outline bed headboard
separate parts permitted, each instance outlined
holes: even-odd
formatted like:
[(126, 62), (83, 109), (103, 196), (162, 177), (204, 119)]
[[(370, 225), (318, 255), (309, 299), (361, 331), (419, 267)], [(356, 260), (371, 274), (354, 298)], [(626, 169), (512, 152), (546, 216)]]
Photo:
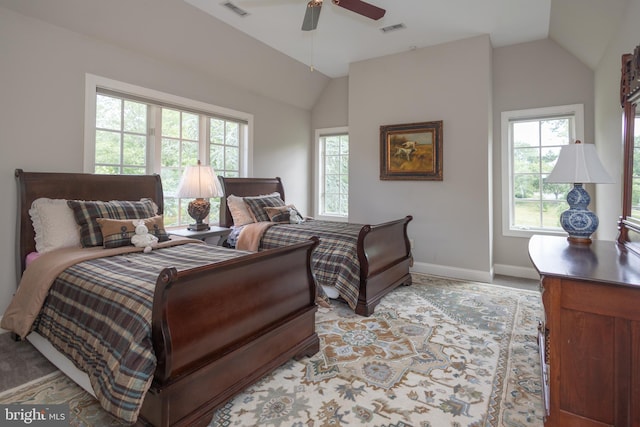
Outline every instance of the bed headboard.
[(15, 174), (17, 185), (16, 264), (16, 271), (18, 283), (25, 267), (25, 258), (31, 252), (35, 251), (35, 234), (29, 214), (29, 210), (33, 201), (42, 197), (54, 199), (96, 200), (102, 201), (119, 200), (139, 200), (143, 198), (151, 198), (158, 206), (159, 215), (163, 213), (163, 195), (161, 179), (159, 175), (106, 175), (73, 173), (25, 172), (21, 169), (16, 169)]
[(220, 199), (220, 226), (225, 227), (231, 227), (233, 224), (233, 219), (226, 202), (226, 196), (233, 195), (240, 197), (264, 195), (275, 192), (279, 193), (284, 202), (285, 198), (284, 189), (280, 177), (270, 178), (233, 178), (220, 176), (219, 179), (223, 187), (225, 196)]

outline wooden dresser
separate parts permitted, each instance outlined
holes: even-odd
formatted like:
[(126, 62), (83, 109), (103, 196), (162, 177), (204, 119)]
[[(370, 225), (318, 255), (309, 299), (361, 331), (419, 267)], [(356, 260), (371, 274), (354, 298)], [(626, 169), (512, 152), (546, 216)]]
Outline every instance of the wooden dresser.
[(541, 358), (547, 367), (545, 376), (547, 415), (544, 427), (593, 427), (597, 426), (640, 427), (640, 256), (613, 241), (595, 241), (590, 245), (571, 245), (564, 237), (534, 236), (529, 243), (529, 256), (541, 278), (541, 291), (545, 317), (540, 327)]

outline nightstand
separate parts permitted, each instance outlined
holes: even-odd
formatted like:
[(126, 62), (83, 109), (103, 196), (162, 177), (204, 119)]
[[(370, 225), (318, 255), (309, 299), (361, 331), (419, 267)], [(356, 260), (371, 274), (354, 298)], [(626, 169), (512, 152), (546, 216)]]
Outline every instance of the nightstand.
[(218, 237), (217, 245), (222, 245), (226, 237), (230, 234), (231, 230), (230, 228), (221, 227), (217, 226), (210, 226), (209, 230), (196, 231), (188, 230), (187, 228), (171, 229), (167, 230), (169, 235), (176, 235), (189, 238), (202, 240), (204, 241), (208, 238), (214, 237)]

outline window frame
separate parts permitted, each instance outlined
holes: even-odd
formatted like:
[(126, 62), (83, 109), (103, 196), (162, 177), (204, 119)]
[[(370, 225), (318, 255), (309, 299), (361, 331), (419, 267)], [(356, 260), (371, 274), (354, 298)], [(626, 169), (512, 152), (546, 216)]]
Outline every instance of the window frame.
[(584, 104), (571, 104), (565, 105), (528, 109), (507, 111), (501, 112), (501, 140), (502, 162), (501, 166), (502, 188), (502, 236), (531, 238), (534, 234), (567, 235), (561, 228), (555, 229), (540, 227), (533, 227), (526, 229), (513, 227), (513, 218), (514, 196), (512, 183), (513, 175), (513, 142), (511, 136), (511, 122), (515, 121), (535, 119), (539, 120), (548, 119), (559, 116), (573, 116), (573, 135), (568, 139), (584, 141)]
[(344, 127), (339, 127), (316, 129), (315, 134), (315, 155), (316, 157), (314, 179), (314, 201), (313, 205), (314, 217), (317, 219), (339, 222), (348, 222), (350, 216), (334, 215), (328, 215), (320, 213), (323, 205), (324, 189), (324, 165), (325, 159), (321, 139), (328, 136), (343, 135), (349, 136), (348, 127)]
[[(87, 173), (94, 173), (95, 167), (96, 141), (96, 98), (99, 93), (108, 95), (112, 91), (114, 96), (128, 97), (139, 102), (154, 104), (147, 107), (147, 151), (146, 174), (160, 174), (162, 169), (161, 158), (162, 130), (157, 126), (163, 108), (174, 109), (199, 115), (200, 120), (198, 156), (204, 164), (210, 164), (210, 143), (209, 120), (201, 120), (206, 117), (246, 123), (246, 129), (239, 142), (239, 167), (238, 176), (243, 177), (251, 176), (253, 169), (253, 114), (246, 113), (150, 89), (102, 77), (86, 73), (85, 79), (85, 118), (83, 170)], [(188, 222), (175, 226), (183, 228)], [(179, 208), (178, 217), (179, 222), (181, 217)]]
[[(83, 170), (87, 173), (92, 173), (95, 166), (96, 110), (96, 95), (99, 88), (145, 99), (151, 102), (155, 102), (166, 107), (172, 106), (186, 110), (193, 110), (215, 116), (228, 118), (247, 122), (247, 135), (246, 142), (242, 144), (240, 156), (240, 176), (244, 177), (251, 176), (253, 171), (253, 134), (254, 118), (252, 114), (214, 105), (127, 83), (87, 73), (85, 77), (85, 116)], [(147, 173), (155, 173), (160, 161), (160, 153), (155, 149), (154, 144), (149, 144), (150, 149)], [(201, 148), (202, 159), (208, 159), (208, 154), (206, 148)], [(155, 129), (155, 118), (151, 117), (148, 125)]]

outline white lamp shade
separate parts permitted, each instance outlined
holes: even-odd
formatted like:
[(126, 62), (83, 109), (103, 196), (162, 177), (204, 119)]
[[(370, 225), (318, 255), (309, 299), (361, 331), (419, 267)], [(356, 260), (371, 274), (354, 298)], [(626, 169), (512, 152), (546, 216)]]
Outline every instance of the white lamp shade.
[(594, 144), (585, 144), (578, 142), (574, 144), (570, 144), (562, 147), (556, 165), (545, 181), (549, 183), (613, 183), (615, 182), (605, 169), (600, 161)]
[(197, 166), (187, 166), (182, 176), (177, 190), (176, 197), (183, 198), (201, 198), (222, 197), (224, 194), (220, 183), (212, 167), (198, 164)]

